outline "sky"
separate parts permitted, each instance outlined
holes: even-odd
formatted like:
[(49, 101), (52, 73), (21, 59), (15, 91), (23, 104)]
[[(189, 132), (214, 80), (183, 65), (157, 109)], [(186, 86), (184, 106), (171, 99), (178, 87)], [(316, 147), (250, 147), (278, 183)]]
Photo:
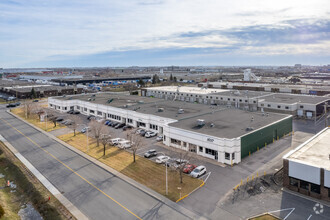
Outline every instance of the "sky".
[(311, 1), (289, 0), (138, 0), (0, 0), (0, 68), (61, 67), (165, 66), (172, 65), (188, 66), (193, 65), (217, 66), (262, 65), (293, 65), (297, 63), (309, 65), (323, 65), (330, 64), (330, 5), (329, 0), (315, 0)]

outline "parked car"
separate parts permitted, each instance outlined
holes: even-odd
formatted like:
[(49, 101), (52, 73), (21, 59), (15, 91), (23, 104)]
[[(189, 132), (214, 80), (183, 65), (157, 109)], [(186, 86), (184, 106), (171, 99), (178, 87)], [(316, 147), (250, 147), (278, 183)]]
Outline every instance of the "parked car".
[(149, 158), (155, 156), (157, 156), (157, 151), (154, 149), (150, 149), (152, 150), (147, 151), (144, 155), (145, 158)]
[(110, 121), (108, 120), (106, 120), (104, 124), (107, 125), (108, 125)]
[(108, 121), (110, 122), (106, 125), (111, 126), (113, 126), (111, 125), (115, 122), (111, 121)]
[(146, 131), (144, 130), (142, 130), (138, 133), (142, 136), (145, 136)]
[(33, 102), (39, 102), (39, 100), (33, 100)]
[(6, 107), (8, 108), (15, 107), (17, 106), (13, 103), (8, 104)]
[(113, 138), (115, 139), (111, 139), (110, 142), (112, 145), (117, 145), (120, 141), (124, 141), (126, 139), (118, 138)]
[(156, 136), (157, 134), (157, 133), (152, 131), (148, 131), (145, 133), (145, 137), (149, 138), (152, 137)]
[(162, 141), (163, 140), (163, 136), (161, 135), (156, 137), (156, 141)]
[(171, 167), (176, 168), (175, 163), (176, 165), (176, 160), (178, 159), (174, 158), (170, 158), (170, 159), (166, 161), (166, 163), (167, 167)]
[(117, 129), (121, 128), (125, 126), (125, 123), (121, 123), (117, 124), (114, 128)]
[(86, 118), (89, 120), (95, 119), (95, 116), (91, 115), (90, 115)]
[(133, 126), (129, 125), (125, 125), (123, 128), (124, 131), (128, 130), (133, 128)]
[(79, 131), (82, 133), (86, 133), (88, 129), (89, 132), (90, 128), (89, 127), (85, 127), (81, 129), (83, 130)]
[(21, 103), (19, 102), (14, 103), (16, 106), (20, 106)]
[(117, 145), (119, 148), (126, 149), (131, 147), (131, 142), (128, 140), (121, 140), (123, 141), (119, 141)]
[(55, 119), (57, 120), (55, 121), (60, 122), (64, 120), (64, 119), (60, 117), (59, 117)]
[(111, 127), (114, 127), (118, 125), (120, 123), (118, 122), (113, 122), (111, 125)]
[(186, 164), (183, 169), (183, 172), (187, 174), (190, 174), (197, 166), (193, 164)]
[(140, 128), (135, 131), (136, 134), (140, 134), (140, 133), (143, 129)]
[(163, 163), (164, 163), (170, 159), (170, 157), (168, 156), (158, 156), (156, 159), (156, 163), (160, 164)]
[(73, 114), (74, 110), (70, 110), (66, 113), (70, 114)]
[(72, 125), (73, 123), (73, 121), (71, 120), (67, 120), (62, 124), (67, 125)]
[(195, 168), (190, 174), (191, 176), (197, 178), (205, 174), (206, 172), (206, 167), (204, 166), (199, 166)]
[(182, 165), (188, 164), (190, 162), (188, 160), (182, 159), (176, 159), (174, 165), (175, 168), (177, 168), (181, 166)]
[(78, 111), (73, 111), (73, 114), (80, 114), (80, 112)]

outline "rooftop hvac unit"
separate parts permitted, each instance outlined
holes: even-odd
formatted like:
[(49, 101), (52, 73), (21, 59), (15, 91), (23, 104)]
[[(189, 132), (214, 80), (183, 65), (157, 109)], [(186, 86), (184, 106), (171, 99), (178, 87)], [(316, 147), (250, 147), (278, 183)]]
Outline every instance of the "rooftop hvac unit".
[(183, 114), (184, 113), (184, 109), (179, 109), (178, 112), (179, 114)]
[(248, 127), (247, 126), (246, 131), (251, 131), (255, 128), (251, 127)]
[(158, 112), (164, 112), (164, 108), (158, 108)]
[(201, 126), (200, 127), (205, 125), (205, 120), (203, 119), (197, 119), (197, 126)]

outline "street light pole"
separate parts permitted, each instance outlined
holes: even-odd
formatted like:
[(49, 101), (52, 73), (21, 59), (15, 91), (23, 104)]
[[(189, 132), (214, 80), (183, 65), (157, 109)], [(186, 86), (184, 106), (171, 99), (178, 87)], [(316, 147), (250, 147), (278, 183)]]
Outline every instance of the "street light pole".
[[(168, 165), (167, 167), (167, 161), (165, 161), (166, 171), (166, 181), (165, 179), (166, 183), (166, 195), (168, 195), (168, 174), (167, 169)], [(163, 156), (166, 156), (164, 153), (160, 152)]]

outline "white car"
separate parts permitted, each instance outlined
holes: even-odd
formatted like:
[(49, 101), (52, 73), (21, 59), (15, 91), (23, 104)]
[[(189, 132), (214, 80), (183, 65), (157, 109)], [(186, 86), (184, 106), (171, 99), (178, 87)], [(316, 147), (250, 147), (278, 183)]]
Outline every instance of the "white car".
[(110, 142), (112, 145), (117, 145), (119, 142), (124, 141), (125, 141), (125, 139), (119, 138), (113, 138), (115, 139), (111, 139)]
[(157, 133), (152, 131), (148, 131), (145, 133), (145, 137), (149, 138), (152, 137), (156, 136), (157, 134)]
[(163, 140), (163, 136), (161, 135), (159, 136), (157, 136), (156, 141), (162, 141)]
[(163, 163), (164, 163), (170, 159), (170, 157), (168, 156), (160, 156), (156, 158), (156, 163), (160, 164)]
[(126, 140), (122, 140), (124, 141), (119, 141), (117, 146), (120, 148), (125, 149), (132, 147), (131, 146), (131, 145), (130, 141)]
[(206, 167), (204, 166), (199, 166), (195, 168), (190, 174), (191, 176), (197, 178), (205, 174), (206, 172)]

